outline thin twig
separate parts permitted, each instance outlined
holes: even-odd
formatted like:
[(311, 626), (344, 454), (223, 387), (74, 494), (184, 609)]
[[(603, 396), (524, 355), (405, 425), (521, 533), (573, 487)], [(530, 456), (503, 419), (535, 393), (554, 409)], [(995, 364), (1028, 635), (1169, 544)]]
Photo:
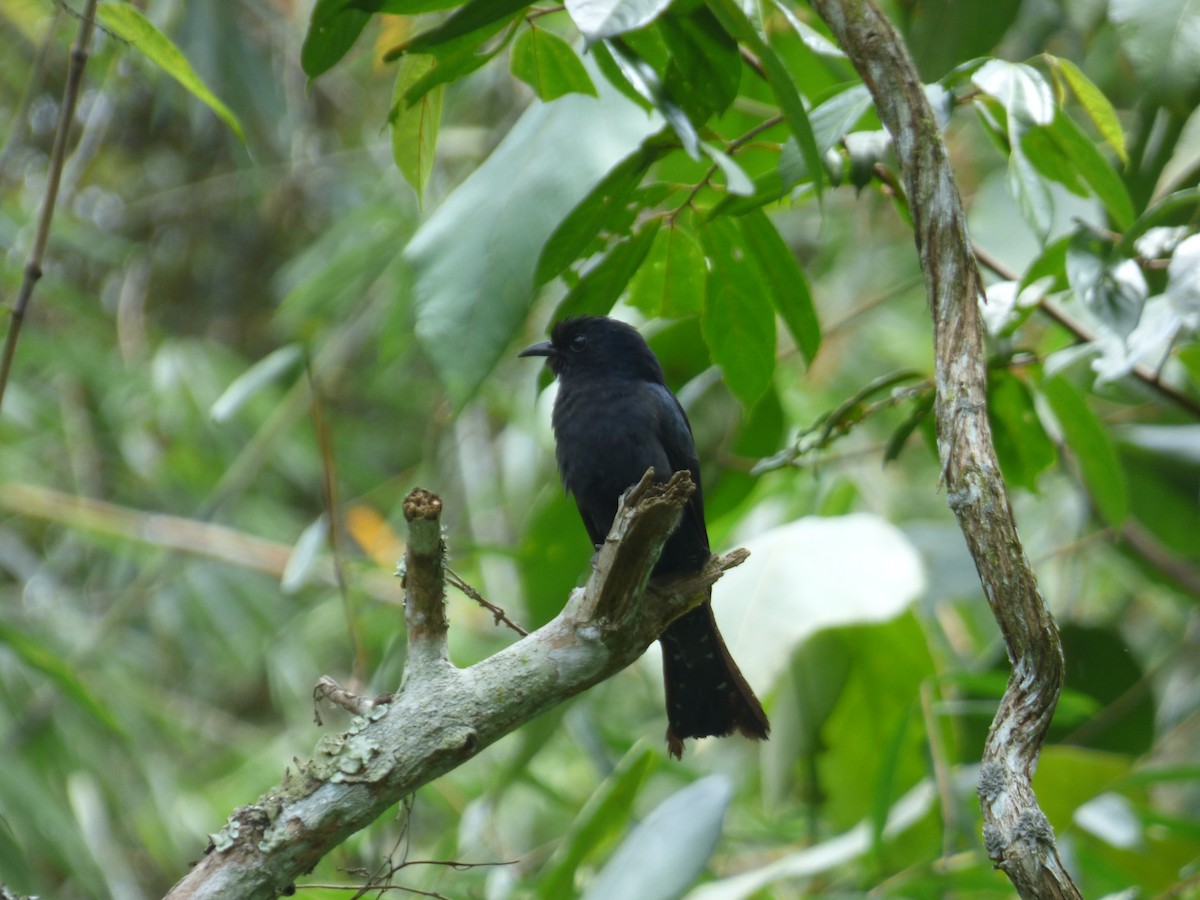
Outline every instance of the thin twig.
[(48, 168), (46, 189), (32, 248), (24, 269), (24, 277), (10, 315), (10, 322), (0, 362), (0, 407), (2, 405), (25, 315), (36, 284), (42, 275), (46, 249), (65, 162), (68, 140), (82, 83), (82, 76), (88, 59), (93, 32), (97, 0), (86, 0), (86, 5), (80, 17), (76, 40), (71, 49), (68, 76), (60, 109)]
[(504, 624), (522, 636), (526, 636), (529, 632), (520, 625), (508, 617), (504, 609), (488, 601), (474, 588), (453, 570), (447, 567), (446, 572), (448, 583), (492, 613), (495, 624)]

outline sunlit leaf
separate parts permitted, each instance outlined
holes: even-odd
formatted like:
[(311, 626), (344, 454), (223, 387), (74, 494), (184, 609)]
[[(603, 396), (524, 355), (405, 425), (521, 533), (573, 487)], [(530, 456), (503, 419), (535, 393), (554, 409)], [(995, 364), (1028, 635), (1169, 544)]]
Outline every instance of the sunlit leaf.
[(583, 36), (590, 42), (616, 36), (650, 23), (670, 5), (670, 0), (566, 0), (566, 10)]
[(206, 86), (177, 47), (164, 35), (134, 6), (127, 4), (116, 5), (105, 3), (97, 9), (98, 19), (105, 27), (132, 45), (169, 75), (194, 96), (209, 107), (234, 133), (240, 141), (245, 141), (243, 129), (238, 117), (219, 99)]
[(1050, 125), (1056, 112), (1052, 90), (1039, 71), (1027, 65), (992, 58), (973, 74), (971, 80), (981, 91), (997, 99), (1007, 111), (1009, 118), (1030, 125)]
[(442, 112), (443, 87), (439, 86), (424, 94), (410, 106), (405, 99), (407, 91), (434, 67), (435, 61), (431, 56), (419, 54), (406, 54), (400, 61), (392, 96), (392, 111), (390, 117), (392, 154), (397, 166), (405, 179), (421, 199), (435, 164), (437, 142)]
[(1104, 139), (1114, 150), (1123, 163), (1128, 162), (1124, 133), (1114, 108), (1109, 100), (1091, 80), (1070, 60), (1046, 54), (1046, 58), (1055, 72), (1068, 84), (1085, 111)]

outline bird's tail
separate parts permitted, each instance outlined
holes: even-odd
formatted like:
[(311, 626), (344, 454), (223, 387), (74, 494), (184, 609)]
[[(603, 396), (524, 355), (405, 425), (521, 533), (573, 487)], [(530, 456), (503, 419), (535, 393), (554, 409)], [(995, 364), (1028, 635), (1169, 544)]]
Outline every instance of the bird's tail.
[(669, 752), (677, 758), (682, 756), (684, 738), (729, 735), (735, 730), (754, 740), (767, 739), (769, 723), (759, 701), (741, 673), (725, 645), (715, 622), (710, 600), (706, 600), (702, 605), (672, 623), (660, 637), (663, 655), (668, 722), (667, 739)]

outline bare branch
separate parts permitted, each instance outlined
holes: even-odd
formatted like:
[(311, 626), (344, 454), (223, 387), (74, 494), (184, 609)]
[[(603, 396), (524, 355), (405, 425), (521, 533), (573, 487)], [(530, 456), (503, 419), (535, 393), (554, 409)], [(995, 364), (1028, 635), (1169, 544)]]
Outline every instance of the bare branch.
[(273, 898), (285, 892), (296, 877), (311, 870), (328, 851), (424, 784), (464, 762), (507, 733), (635, 661), (671, 621), (703, 599), (697, 588), (711, 584), (745, 557), (744, 550), (711, 560), (698, 576), (646, 593), (648, 577), (695, 486), (683, 471), (664, 484), (654, 483), (649, 475), (625, 495), (608, 538), (599, 552), (587, 584), (573, 593), (562, 613), (547, 625), (495, 655), (465, 670), (456, 669), (445, 654), (444, 551), (440, 527), (441, 500), (427, 491), (413, 491), (403, 504), (409, 530), (405, 578), (409, 657), (403, 684), (397, 694), (364, 703), (331, 682), (325, 688), (328, 698), (364, 712), (345, 733), (323, 737), (312, 756), (256, 802), (234, 811), (201, 861), (167, 895), (171, 898)]
[(978, 304), (982, 286), (967, 234), (966, 221), (944, 143), (914, 66), (893, 26), (871, 0), (814, 0), (813, 6), (830, 27), (872, 93), (881, 118), (892, 137), (902, 168), (933, 317), (935, 336), (938, 446), (949, 503), (959, 520), (994, 615), (1003, 633), (1013, 670), (985, 747), (979, 790), (984, 819), (984, 843), (989, 856), (1008, 876), (1023, 897), (1079, 897), (1058, 855), (1051, 826), (1039, 808), (1030, 781), (1064, 678), (1060, 639), (1021, 544), (994, 449), (986, 408), (987, 374)]

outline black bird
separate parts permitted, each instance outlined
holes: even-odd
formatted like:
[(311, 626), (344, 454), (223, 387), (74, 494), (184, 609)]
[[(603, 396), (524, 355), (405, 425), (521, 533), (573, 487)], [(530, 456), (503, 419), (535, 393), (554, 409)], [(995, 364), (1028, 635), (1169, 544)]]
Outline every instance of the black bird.
[[(696, 487), (676, 531), (667, 541), (652, 575), (656, 577), (696, 573), (711, 556), (704, 517), (699, 464), (689, 421), (675, 396), (667, 388), (659, 361), (640, 334), (630, 325), (605, 317), (578, 317), (562, 320), (553, 327), (550, 340), (527, 347), (519, 356), (544, 356), (560, 383), (552, 417), (558, 466), (565, 488), (574, 498), (591, 541), (599, 548), (612, 526), (620, 496), (652, 466), (657, 480), (666, 481), (674, 471), (687, 469)], [(681, 757), (684, 738), (727, 735), (736, 730), (754, 740), (766, 739), (769, 729), (767, 717), (726, 647), (714, 620), (710, 597), (702, 605), (672, 623), (661, 636), (668, 719), (667, 741), (670, 754)]]

